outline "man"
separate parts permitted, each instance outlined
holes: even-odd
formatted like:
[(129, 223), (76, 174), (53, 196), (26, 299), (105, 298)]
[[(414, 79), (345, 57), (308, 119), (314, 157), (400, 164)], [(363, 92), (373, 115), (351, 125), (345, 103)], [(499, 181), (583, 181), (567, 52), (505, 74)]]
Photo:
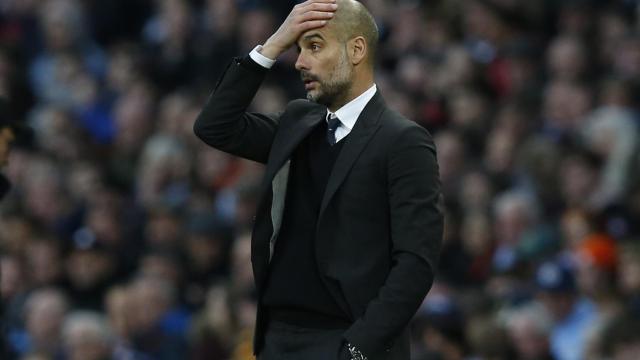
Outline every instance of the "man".
[[(428, 132), (387, 107), (373, 81), (378, 32), (373, 18), (363, 5), (353, 0), (308, 0), (294, 8), (280, 27), (263, 46), (258, 46), (246, 58), (234, 60), (225, 72), (195, 123), (194, 132), (206, 143), (220, 150), (266, 164), (266, 171), (252, 236), (252, 263), (259, 301), (254, 347), (259, 360), (286, 359), (320, 360), (335, 359), (409, 359), (409, 337), (407, 325), (431, 287), (442, 237), (442, 216), (435, 148)], [(300, 49), (296, 65), (304, 82), (308, 100), (294, 100), (277, 116), (245, 112), (274, 60), (294, 44)]]

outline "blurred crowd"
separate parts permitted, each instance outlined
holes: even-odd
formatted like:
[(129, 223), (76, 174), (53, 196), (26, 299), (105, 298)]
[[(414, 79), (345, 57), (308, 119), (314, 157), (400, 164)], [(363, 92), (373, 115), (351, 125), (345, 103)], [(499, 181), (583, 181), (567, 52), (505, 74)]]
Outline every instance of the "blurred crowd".
[[(6, 340), (14, 358), (34, 360), (173, 359), (252, 359), (251, 339), (256, 307), (250, 260), (250, 230), (263, 167), (205, 147), (192, 133), (193, 123), (219, 76), (233, 56), (243, 56), (267, 39), (291, 9), (293, 1), (225, 0), (1, 0), (0, 5), (0, 95), (10, 98), (12, 114), (28, 123), (36, 132), (33, 141), (16, 144), (5, 172), (15, 187), (0, 205), (1, 294)], [(640, 348), (640, 164), (638, 132), (640, 103), (640, 2), (633, 0), (395, 0), (363, 0), (375, 17), (382, 35), (376, 83), (390, 105), (428, 129), (435, 139), (446, 206), (445, 238), (437, 281), (413, 320), (413, 360), (500, 359), (637, 359)], [(294, 65), (296, 54), (293, 50), (280, 58), (251, 106), (252, 111), (273, 112), (282, 109), (288, 101), (305, 95)]]

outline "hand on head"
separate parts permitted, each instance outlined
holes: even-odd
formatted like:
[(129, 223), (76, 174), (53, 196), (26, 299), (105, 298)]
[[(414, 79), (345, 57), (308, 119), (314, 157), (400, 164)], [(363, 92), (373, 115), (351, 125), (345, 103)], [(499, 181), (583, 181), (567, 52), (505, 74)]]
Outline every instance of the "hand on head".
[(277, 31), (270, 37), (264, 45), (261, 52), (263, 55), (271, 59), (275, 59), (281, 54), (291, 47), (304, 32), (317, 28), (323, 27), (334, 15), (337, 8), (336, 0), (308, 0), (306, 2), (296, 5)]

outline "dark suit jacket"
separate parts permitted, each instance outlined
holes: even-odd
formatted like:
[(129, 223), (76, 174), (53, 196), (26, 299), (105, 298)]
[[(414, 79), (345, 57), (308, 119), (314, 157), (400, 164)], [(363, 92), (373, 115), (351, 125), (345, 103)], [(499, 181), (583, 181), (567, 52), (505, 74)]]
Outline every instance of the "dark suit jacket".
[[(409, 359), (409, 339), (407, 326), (431, 286), (442, 239), (443, 223), (439, 178), (434, 145), (427, 131), (387, 107), (378, 92), (364, 109), (346, 141), (331, 173), (321, 205), (317, 227), (317, 239), (326, 239), (316, 243), (317, 262), (323, 281), (339, 305), (352, 318), (353, 324), (344, 334), (345, 339), (358, 347), (370, 359)], [(266, 164), (266, 170), (255, 220), (252, 242), (252, 262), (258, 295), (262, 294), (275, 241), (280, 227), (290, 159), (295, 148), (326, 114), (326, 107), (304, 100), (296, 100), (289, 103), (281, 114), (271, 115), (245, 112), (268, 71), (247, 58), (234, 60), (225, 72), (195, 123), (194, 132), (206, 143), (225, 152)], [(264, 320), (259, 305), (254, 351), (259, 352), (264, 333)]]

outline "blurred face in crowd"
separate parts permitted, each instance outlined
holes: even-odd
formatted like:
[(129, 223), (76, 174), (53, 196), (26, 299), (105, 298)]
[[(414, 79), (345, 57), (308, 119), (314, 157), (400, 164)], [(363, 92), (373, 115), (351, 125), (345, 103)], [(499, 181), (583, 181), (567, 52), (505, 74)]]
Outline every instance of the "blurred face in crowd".
[(82, 16), (77, 9), (71, 2), (59, 1), (52, 1), (43, 6), (41, 13), (41, 21), (44, 27), (44, 33), (48, 47), (53, 50), (57, 50), (66, 49), (72, 46), (82, 32), (80, 24), (82, 20)]
[(96, 191), (92, 196), (95, 200), (87, 210), (87, 224), (90, 229), (101, 242), (109, 247), (113, 247), (119, 244), (121, 239), (122, 227), (120, 215), (122, 210), (117, 194), (109, 191)]
[(233, 281), (232, 283), (236, 291), (241, 292), (248, 292), (254, 285), (253, 273), (250, 265), (251, 253), (251, 233), (245, 233), (236, 239), (233, 244), (232, 253), (232, 267)]
[(545, 91), (544, 98), (543, 111), (547, 124), (553, 128), (565, 131), (572, 131), (578, 128), (581, 123), (581, 121), (588, 112), (591, 106), (591, 94), (589, 89), (585, 87), (575, 83), (562, 80), (550, 83)]
[(59, 250), (53, 241), (41, 240), (37, 240), (28, 245), (27, 250), (27, 261), (30, 271), (31, 279), (37, 286), (54, 285), (58, 279), (59, 280), (62, 274), (62, 264)]
[(213, 27), (214, 32), (223, 36), (228, 36), (234, 29), (238, 15), (238, 11), (233, 0), (207, 0), (206, 3), (207, 18), (212, 19), (209, 26)]
[(240, 40), (241, 44), (251, 47), (268, 37), (273, 28), (274, 22), (271, 13), (262, 9), (256, 9), (254, 10), (246, 11), (238, 20), (242, 23), (239, 29)]
[(9, 299), (19, 293), (23, 288), (23, 287), (26, 282), (24, 271), (19, 260), (15, 257), (7, 256), (0, 257), (0, 272), (2, 275), (2, 279), (0, 282), (0, 299), (3, 300)]
[(131, 324), (135, 333), (142, 334), (154, 328), (159, 322), (169, 309), (172, 301), (171, 296), (171, 285), (163, 279), (145, 277), (135, 281), (129, 288), (130, 304), (132, 308)]
[(582, 205), (588, 200), (589, 196), (595, 189), (597, 185), (598, 177), (597, 169), (590, 165), (582, 158), (574, 156), (569, 156), (562, 161), (561, 172), (561, 191), (564, 199), (569, 205), (576, 206)]
[(194, 268), (200, 270), (204, 270), (214, 268), (217, 266), (222, 259), (223, 251), (222, 239), (215, 236), (206, 236), (202, 234), (193, 234), (187, 237), (186, 248), (187, 255)]
[(616, 56), (614, 58), (614, 65), (618, 73), (619, 73), (625, 78), (637, 78), (640, 74), (640, 37), (634, 36), (619, 42), (619, 46), (616, 50)]
[(489, 170), (496, 173), (504, 173), (509, 171), (514, 161), (514, 157), (517, 144), (515, 142), (515, 138), (508, 132), (499, 128), (495, 128), (491, 133), (488, 140), (487, 149), (484, 160)]
[(539, 294), (539, 298), (547, 310), (551, 315), (555, 321), (562, 321), (570, 313), (573, 308), (575, 300), (575, 294), (568, 292), (548, 292), (544, 291)]
[(478, 1), (473, 1), (467, 6), (465, 6), (464, 17), (464, 25), (468, 34), (494, 43), (499, 42), (505, 30), (504, 27), (500, 21), (487, 6)]
[[(214, 329), (218, 329), (220, 334), (229, 335), (233, 334), (232, 330), (236, 320), (235, 317), (236, 314), (232, 311), (232, 305), (230, 300), (229, 289), (222, 285), (214, 285), (207, 291), (206, 300), (204, 311), (207, 321)], [(230, 338), (227, 338), (228, 341), (234, 341)]]
[(93, 339), (84, 334), (80, 334), (80, 337), (73, 338), (68, 345), (70, 355), (69, 356), (69, 360), (102, 360), (109, 359), (109, 353), (110, 349), (104, 344), (98, 340)]
[(612, 360), (633, 360), (637, 359), (638, 355), (640, 352), (640, 341), (633, 342), (620, 344), (615, 348)]
[(37, 122), (40, 124), (38, 130), (38, 143), (45, 152), (53, 154), (58, 160), (76, 160), (82, 152), (81, 147), (80, 134), (78, 130), (74, 125), (74, 121), (70, 113), (52, 106), (46, 106), (35, 114)]
[(480, 93), (469, 90), (462, 90), (455, 93), (451, 98), (450, 110), (451, 112), (451, 120), (455, 128), (464, 129), (472, 129), (480, 127), (483, 127), (483, 118), (488, 111), (486, 105), (486, 101)]
[(592, 229), (586, 214), (579, 211), (569, 211), (562, 216), (561, 223), (561, 227), (562, 235), (567, 246), (573, 248), (578, 247), (580, 243), (589, 233)]
[(522, 316), (512, 323), (509, 329), (509, 334), (513, 342), (520, 359), (541, 359), (549, 352), (548, 335), (538, 329), (535, 323), (536, 319)]
[(5, 127), (0, 129), (0, 168), (6, 165), (8, 161), (9, 152), (12, 144), (15, 139), (15, 135), (12, 129), (7, 127)]
[(425, 331), (423, 341), (429, 349), (440, 356), (444, 359), (456, 360), (460, 360), (464, 358), (464, 353), (459, 344), (451, 340), (442, 332), (434, 327), (430, 326)]
[(548, 67), (553, 75), (566, 80), (576, 80), (585, 71), (586, 63), (585, 59), (587, 58), (586, 53), (581, 42), (575, 37), (560, 37), (554, 40), (548, 50), (547, 57)]
[(590, 257), (583, 254), (578, 254), (576, 257), (577, 261), (576, 262), (576, 282), (581, 292), (591, 297), (597, 297), (611, 291), (610, 287), (611, 283), (610, 274), (604, 271), (597, 266)]
[(472, 256), (480, 256), (490, 251), (493, 245), (491, 236), (490, 221), (484, 214), (479, 213), (475, 213), (465, 217), (462, 224), (462, 239), (465, 250)]
[(168, 30), (168, 40), (172, 42), (180, 42), (187, 38), (189, 34), (190, 13), (186, 2), (173, 0), (166, 0), (161, 3), (163, 21), (164, 20)]
[(174, 286), (178, 286), (182, 278), (181, 268), (177, 260), (168, 255), (157, 253), (151, 253), (143, 256), (139, 262), (140, 266), (139, 273), (144, 276), (155, 277), (161, 278)]
[(64, 343), (68, 356), (68, 360), (103, 360), (111, 358), (110, 354), (111, 350), (105, 335), (100, 327), (105, 325), (94, 323), (87, 323), (86, 320), (82, 322), (77, 322), (69, 326), (65, 324), (64, 339)]
[(499, 243), (503, 245), (513, 245), (517, 244), (521, 237), (534, 223), (533, 217), (530, 212), (531, 205), (521, 199), (507, 199), (497, 206), (494, 228), (496, 234), (496, 238)]
[(127, 340), (131, 332), (132, 313), (134, 309), (132, 302), (132, 296), (127, 293), (127, 288), (123, 287), (112, 287), (107, 294), (105, 299), (107, 316), (109, 324), (116, 336)]
[(90, 249), (84, 250), (80, 249), (72, 252), (66, 260), (66, 268), (69, 279), (74, 286), (80, 289), (89, 289), (99, 284), (107, 279), (111, 275), (114, 265), (111, 256), (102, 250), (96, 250)]
[(32, 225), (29, 220), (22, 216), (3, 216), (0, 220), (0, 239), (2, 239), (2, 247), (6, 254), (18, 254), (24, 252), (26, 246), (34, 235), (33, 234), (34, 230)]
[(620, 260), (618, 278), (618, 282), (621, 289), (625, 294), (636, 294), (640, 293), (640, 254), (637, 252), (630, 252), (620, 251)]
[(59, 341), (60, 330), (67, 308), (67, 304), (61, 293), (56, 290), (42, 290), (32, 294), (28, 300), (26, 311), (26, 327), (29, 334), (32, 338), (37, 347), (41, 347), (46, 348), (57, 345)]
[(116, 102), (114, 106), (115, 125), (117, 130), (115, 139), (118, 150), (127, 153), (130, 151), (136, 151), (142, 146), (148, 135), (153, 106), (153, 98), (150, 88), (143, 82), (139, 81), (132, 84), (127, 90)]
[(462, 187), (461, 191), (463, 195), (461, 201), (465, 209), (474, 210), (482, 210), (487, 208), (490, 204), (492, 195), (491, 182), (487, 175), (482, 172), (476, 171), (465, 174), (462, 180)]
[(452, 182), (457, 178), (465, 163), (465, 152), (464, 145), (461, 138), (457, 133), (450, 131), (444, 131), (438, 133), (434, 138), (438, 151), (437, 155), (440, 168), (440, 177), (443, 184), (445, 185)]
[(148, 222), (145, 230), (148, 243), (159, 248), (172, 248), (177, 245), (180, 238), (182, 225), (181, 220), (178, 216), (168, 211), (161, 210), (151, 216)]

